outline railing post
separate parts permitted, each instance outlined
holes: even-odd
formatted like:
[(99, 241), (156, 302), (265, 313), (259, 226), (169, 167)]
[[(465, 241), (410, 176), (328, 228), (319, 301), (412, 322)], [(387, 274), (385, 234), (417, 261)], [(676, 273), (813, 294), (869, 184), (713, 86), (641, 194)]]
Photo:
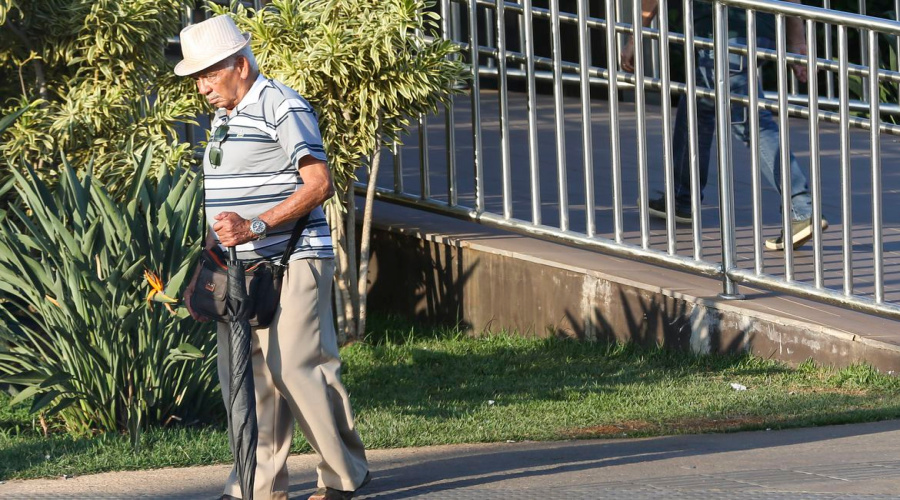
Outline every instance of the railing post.
[(528, 145), (532, 216), (532, 223), (537, 226), (542, 224), (540, 182), (540, 163), (539, 158), (537, 121), (538, 123), (535, 65), (532, 0), (523, 0), (523, 16), (526, 62), (528, 129)]
[(714, 30), (716, 121), (720, 217), (721, 236), (723, 293), (718, 296), (724, 299), (741, 299), (745, 297), (738, 292), (736, 282), (728, 274), (735, 266), (736, 254), (735, 249), (734, 212), (731, 140), (731, 114), (729, 68), (727, 7), (722, 3), (714, 2)]
[(551, 49), (553, 64), (553, 85), (557, 172), (559, 207), (559, 228), (563, 231), (569, 231), (569, 212), (566, 154), (565, 114), (563, 92), (562, 66), (559, 0), (550, 0), (551, 22)]
[(480, 99), (479, 62), (479, 46), (477, 32), (478, 27), (477, 20), (477, 0), (468, 0), (468, 16), (470, 61), (472, 68), (471, 96), (473, 147), (473, 158), (475, 178), (475, 211), (479, 214), (483, 213), (485, 209), (484, 179), (482, 149), (481, 114)]
[(623, 218), (622, 181), (619, 122), (618, 89), (618, 64), (619, 48), (616, 28), (618, 11), (615, 0), (604, 0), (606, 21), (607, 65), (608, 69), (609, 145), (612, 192), (613, 218), (613, 230), (615, 242), (619, 244), (623, 243)]
[(594, 237), (596, 228), (594, 191), (592, 125), (591, 116), (591, 92), (589, 71), (591, 67), (590, 32), (586, 22), (590, 14), (587, 0), (578, 0), (577, 6), (578, 12), (580, 79), (581, 106), (582, 116), (582, 156), (585, 184), (585, 213), (586, 233), (588, 237)]
[[(445, 130), (447, 173), (447, 189), (448, 205), (455, 206), (458, 202), (458, 197), (456, 167), (456, 146), (454, 104), (454, 96), (450, 95), (444, 109), (445, 115)], [(441, 0), (440, 6), (441, 16), (441, 32), (443, 40), (456, 40), (452, 30), (458, 28), (458, 5), (455, 5), (451, 12), (451, 0)], [(455, 13), (455, 25), (452, 21)]]

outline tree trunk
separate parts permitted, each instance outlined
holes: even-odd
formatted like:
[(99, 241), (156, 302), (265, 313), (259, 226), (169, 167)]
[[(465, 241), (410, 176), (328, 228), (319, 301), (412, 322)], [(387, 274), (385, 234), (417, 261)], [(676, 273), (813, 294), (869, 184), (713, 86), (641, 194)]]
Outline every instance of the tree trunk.
[(347, 243), (346, 250), (348, 261), (347, 275), (348, 277), (349, 299), (345, 305), (345, 310), (348, 317), (353, 319), (352, 322), (348, 322), (347, 340), (353, 340), (357, 338), (356, 332), (359, 330), (356, 327), (359, 316), (359, 296), (357, 290), (358, 274), (358, 269), (356, 249), (356, 216), (355, 195), (352, 182), (347, 186), (346, 199), (346, 204), (347, 210), (345, 223), (344, 225)]
[(382, 143), (381, 117), (376, 130), (376, 142), (370, 165), (370, 169), (367, 187), (360, 246), (360, 256), (358, 292), (359, 296), (359, 312), (357, 326), (357, 336), (361, 338), (365, 333), (367, 312), (366, 305), (368, 286), (368, 270), (370, 257), (371, 229), (373, 207), (375, 190), (380, 162)]
[(347, 338), (355, 329), (355, 323), (352, 311), (348, 313), (347, 307), (350, 302), (350, 295), (349, 276), (354, 275), (356, 271), (350, 267), (347, 248), (348, 244), (346, 234), (346, 221), (341, 206), (343, 201), (344, 193), (338, 193), (339, 201), (331, 211), (333, 219), (331, 225), (336, 255), (335, 290), (335, 300), (338, 329), (338, 340), (341, 344), (346, 342)]
[(336, 328), (339, 342), (346, 338), (347, 327), (345, 315), (343, 314), (344, 294), (341, 287), (346, 287), (345, 272), (341, 257), (344, 255), (342, 237), (342, 222), (336, 212), (340, 212), (339, 203), (333, 203), (326, 208), (326, 215), (329, 226), (332, 230), (332, 236), (335, 255), (335, 267), (333, 295), (334, 295), (334, 312), (336, 323)]

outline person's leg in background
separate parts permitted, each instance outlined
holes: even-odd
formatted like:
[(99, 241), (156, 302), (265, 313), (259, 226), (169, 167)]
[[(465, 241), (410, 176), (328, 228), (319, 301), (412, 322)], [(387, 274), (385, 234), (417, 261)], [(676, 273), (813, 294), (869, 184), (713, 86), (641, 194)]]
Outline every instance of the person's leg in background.
[[(791, 203), (792, 239), (795, 249), (801, 246), (812, 237), (810, 221), (812, 211), (812, 202), (806, 177), (799, 165), (794, 154), (790, 151), (789, 156)], [(765, 180), (781, 194), (781, 143), (778, 124), (769, 109), (758, 109), (759, 123), (758, 148), (760, 173)], [(750, 137), (749, 120), (736, 122), (733, 128), (735, 136), (750, 147)], [(747, 94), (749, 84), (746, 72), (742, 72), (737, 78), (732, 78), (732, 91)], [(766, 245), (768, 249), (784, 249), (780, 237), (767, 240)], [(758, 44), (759, 48), (773, 48), (773, 43), (765, 38), (760, 38)], [(763, 91), (761, 82), (755, 82), (761, 96)], [(827, 222), (823, 218), (822, 227), (827, 229)], [(737, 43), (743, 43), (742, 39)]]
[[(675, 200), (676, 222), (690, 223), (692, 218), (691, 209), (690, 143), (689, 123), (687, 113), (688, 103), (686, 94), (679, 101), (674, 122), (672, 152), (673, 177)], [(699, 195), (702, 202), (704, 189), (708, 180), (711, 143), (715, 132), (715, 102), (710, 99), (697, 97), (697, 107), (698, 177), (700, 189)], [(697, 59), (696, 70), (697, 87), (711, 86), (714, 73), (712, 69), (713, 60), (707, 51), (701, 51)], [(650, 213), (658, 217), (665, 218), (665, 195), (649, 202)]]

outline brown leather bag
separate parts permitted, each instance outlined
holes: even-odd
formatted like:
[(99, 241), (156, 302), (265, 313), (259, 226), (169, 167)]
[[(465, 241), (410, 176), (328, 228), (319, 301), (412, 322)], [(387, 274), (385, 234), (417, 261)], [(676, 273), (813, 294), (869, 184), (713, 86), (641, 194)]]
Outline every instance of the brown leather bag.
[[(253, 305), (253, 312), (249, 322), (252, 327), (267, 327), (271, 322), (279, 305), (283, 276), (291, 255), (310, 217), (306, 214), (297, 221), (284, 253), (279, 263), (259, 262), (245, 270), (247, 294)], [(191, 308), (198, 314), (219, 322), (229, 322), (230, 318), (226, 308), (226, 292), (228, 279), (226, 259), (223, 251), (217, 245), (210, 249), (204, 249), (199, 262), (199, 272), (191, 299)]]

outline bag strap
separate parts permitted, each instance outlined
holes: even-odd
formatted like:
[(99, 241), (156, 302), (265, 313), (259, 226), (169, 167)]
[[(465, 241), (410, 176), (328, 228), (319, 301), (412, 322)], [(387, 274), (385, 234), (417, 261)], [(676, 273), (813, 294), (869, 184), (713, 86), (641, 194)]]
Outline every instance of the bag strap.
[(310, 214), (306, 214), (298, 219), (295, 225), (290, 238), (288, 244), (280, 261), (278, 264), (279, 272), (283, 272), (283, 270), (288, 264), (290, 257), (293, 253), (294, 249), (300, 238), (302, 233), (308, 222)]

